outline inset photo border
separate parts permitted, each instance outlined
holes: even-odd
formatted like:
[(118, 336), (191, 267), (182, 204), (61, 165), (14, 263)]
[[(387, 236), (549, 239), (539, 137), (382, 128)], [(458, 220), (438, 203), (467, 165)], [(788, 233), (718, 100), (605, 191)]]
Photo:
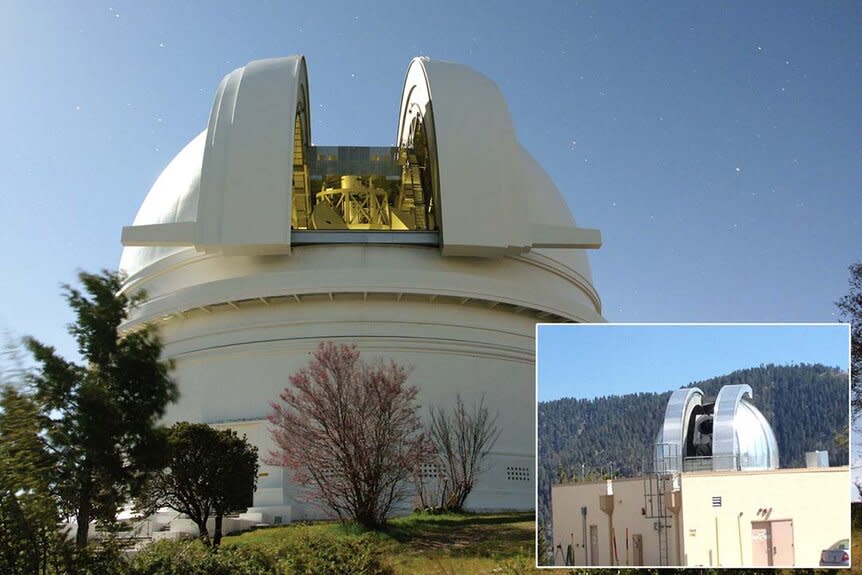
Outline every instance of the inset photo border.
[(536, 330), (536, 373), (537, 567), (805, 568), (850, 566), (851, 496), (850, 447), (850, 324), (726, 324), (538, 324)]

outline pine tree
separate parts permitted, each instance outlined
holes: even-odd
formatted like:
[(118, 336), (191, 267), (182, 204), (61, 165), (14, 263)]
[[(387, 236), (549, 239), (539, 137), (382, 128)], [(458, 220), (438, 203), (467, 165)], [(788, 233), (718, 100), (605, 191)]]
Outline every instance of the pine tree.
[(60, 517), (52, 480), (55, 459), (48, 450), (44, 438), (39, 435), (42, 427), (37, 404), (29, 397), (7, 384), (0, 393), (0, 572), (12, 575), (20, 573), (44, 573), (50, 559), (56, 555), (63, 538), (57, 527)]
[(851, 323), (851, 383), (853, 412), (856, 417), (862, 410), (862, 262), (858, 262), (850, 266), (850, 292), (838, 300), (836, 304), (840, 312), (839, 320)]
[(178, 394), (168, 374), (170, 366), (160, 360), (161, 342), (153, 326), (147, 326), (120, 337), (117, 331), (129, 311), (144, 295), (131, 297), (121, 291), (122, 279), (118, 274), (106, 271), (97, 275), (85, 273), (78, 274), (84, 291), (64, 285), (65, 297), (77, 319), (68, 328), (78, 344), (78, 350), (85, 363), (80, 365), (60, 357), (53, 348), (30, 338), (24, 341), (39, 365), (33, 377), (34, 397), (42, 413), (47, 442), (57, 457), (54, 476), (63, 510), (77, 519), (76, 545), (80, 548), (87, 546), (89, 525), (92, 519), (113, 523), (118, 508), (130, 500), (140, 489), (149, 472), (162, 467), (164, 452), (164, 433), (156, 426), (166, 407)]

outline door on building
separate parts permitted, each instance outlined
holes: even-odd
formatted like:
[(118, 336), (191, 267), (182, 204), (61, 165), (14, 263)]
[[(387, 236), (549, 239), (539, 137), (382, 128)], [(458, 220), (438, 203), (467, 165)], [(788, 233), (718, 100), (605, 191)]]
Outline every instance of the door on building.
[(633, 534), (632, 537), (633, 563), (634, 566), (640, 566), (644, 565), (643, 555), (643, 551), (642, 534)]
[(787, 567), (794, 565), (794, 551), (793, 528), (792, 520), (770, 521), (772, 534), (772, 566)]
[(598, 546), (598, 529), (596, 525), (590, 525), (589, 531), (590, 541), (590, 565), (595, 566), (600, 565), (598, 555), (599, 551)]
[(770, 565), (769, 549), (771, 548), (771, 543), (769, 539), (770, 533), (768, 526), (768, 522), (752, 522), (752, 533), (751, 531), (753, 565), (757, 567), (766, 567)]
[(775, 520), (769, 521), (752, 522), (752, 542), (753, 566), (776, 567), (789, 567), (794, 565), (793, 520)]

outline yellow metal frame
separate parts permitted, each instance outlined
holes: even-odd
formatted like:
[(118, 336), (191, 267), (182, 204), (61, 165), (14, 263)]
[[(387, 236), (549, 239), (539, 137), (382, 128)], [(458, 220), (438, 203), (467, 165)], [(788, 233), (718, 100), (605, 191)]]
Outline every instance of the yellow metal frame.
[(387, 230), (392, 229), (388, 194), (385, 190), (371, 187), (366, 185), (359, 176), (345, 175), (340, 178), (341, 188), (327, 188), (316, 194), (317, 203), (327, 203), (343, 220), (347, 229), (362, 230)]
[(308, 168), (305, 156), (307, 144), (303, 137), (304, 132), (302, 125), (301, 114), (299, 110), (296, 115), (294, 137), (292, 205), (291, 216), (291, 224), (294, 229), (310, 229), (309, 223), (311, 212), (311, 206)]

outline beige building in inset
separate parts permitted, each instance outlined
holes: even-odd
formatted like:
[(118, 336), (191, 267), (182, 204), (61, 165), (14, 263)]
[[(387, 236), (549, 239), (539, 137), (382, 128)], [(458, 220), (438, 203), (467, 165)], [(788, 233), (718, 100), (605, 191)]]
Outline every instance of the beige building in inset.
[(557, 485), (552, 488), (554, 564), (617, 566), (662, 565), (729, 567), (780, 566), (817, 567), (822, 550), (850, 535), (850, 522), (848, 492), (849, 470), (846, 466), (755, 471), (697, 472), (681, 473), (667, 481), (660, 502), (657, 492), (658, 482), (654, 476)]
[(697, 388), (677, 389), (669, 399), (662, 427), (657, 436), (651, 469), (641, 477), (555, 485), (552, 489), (554, 565), (625, 566), (757, 567), (818, 567), (821, 551), (850, 536), (849, 467), (829, 467), (827, 452), (807, 453), (806, 468), (778, 469), (778, 446), (771, 426), (751, 401), (752, 389), (747, 385), (729, 385), (722, 388), (712, 403), (703, 402), (703, 392)]

